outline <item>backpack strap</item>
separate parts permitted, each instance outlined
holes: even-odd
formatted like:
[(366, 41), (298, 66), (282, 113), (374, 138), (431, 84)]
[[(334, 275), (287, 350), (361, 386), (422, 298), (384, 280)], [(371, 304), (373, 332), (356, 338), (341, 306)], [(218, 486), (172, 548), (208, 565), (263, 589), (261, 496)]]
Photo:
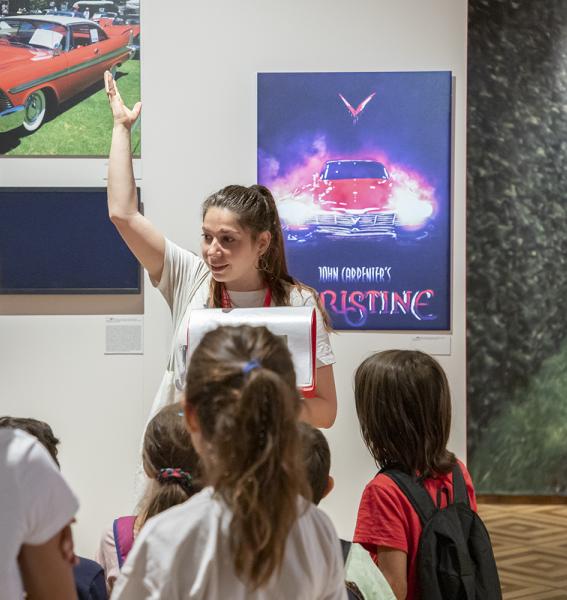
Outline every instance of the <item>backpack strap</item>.
[(453, 488), (453, 503), (463, 503), (470, 508), (470, 503), (465, 481), (464, 476), (459, 464), (458, 463), (453, 466), (452, 472)]
[(134, 539), (134, 526), (136, 518), (135, 516), (125, 516), (115, 520), (113, 524), (113, 529), (115, 545), (119, 567), (121, 569), (133, 545)]
[(380, 472), (393, 480), (406, 497), (419, 517), (423, 526), (433, 515), (437, 509), (431, 497), (424, 487), (417, 482), (416, 479), (401, 471), (393, 469), (387, 469)]

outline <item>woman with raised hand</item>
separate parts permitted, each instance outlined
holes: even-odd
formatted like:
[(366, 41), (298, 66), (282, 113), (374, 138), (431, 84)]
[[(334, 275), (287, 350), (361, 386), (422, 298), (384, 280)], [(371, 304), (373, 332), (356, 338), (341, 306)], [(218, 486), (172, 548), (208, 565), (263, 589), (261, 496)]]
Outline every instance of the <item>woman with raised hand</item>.
[(317, 385), (314, 397), (304, 398), (300, 418), (318, 427), (330, 427), (336, 418), (337, 404), (333, 368), (335, 360), (329, 341), (329, 319), (314, 290), (293, 278), (287, 268), (282, 230), (274, 198), (267, 188), (257, 185), (250, 186), (230, 185), (209, 196), (202, 205), (202, 235), (200, 256), (181, 248), (169, 240), (144, 216), (139, 212), (131, 158), (130, 129), (140, 114), (142, 104), (138, 103), (130, 110), (124, 105), (112, 75), (105, 72), (105, 85), (114, 119), (108, 178), (108, 205), (110, 218), (133, 253), (147, 271), (152, 282), (164, 296), (172, 312), (174, 333), (168, 368), (153, 405), (152, 414), (175, 399), (175, 390), (182, 391), (186, 367), (187, 333), (190, 311), (195, 308), (244, 308), (268, 306), (315, 306), (317, 314)]

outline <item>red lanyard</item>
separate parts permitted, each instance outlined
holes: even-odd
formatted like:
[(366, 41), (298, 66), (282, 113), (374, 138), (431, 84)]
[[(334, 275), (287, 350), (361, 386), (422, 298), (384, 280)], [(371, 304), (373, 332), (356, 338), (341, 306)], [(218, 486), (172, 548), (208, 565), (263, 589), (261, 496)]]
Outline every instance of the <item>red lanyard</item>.
[[(222, 289), (222, 308), (228, 309), (229, 308), (233, 308), (232, 302), (228, 293), (225, 286), (223, 284)], [(263, 307), (270, 307), (272, 298), (271, 290), (268, 286), (266, 293), (263, 305)]]
[[(222, 284), (222, 308), (227, 309), (233, 308), (231, 300), (226, 287)], [(271, 289), (268, 287), (266, 291), (263, 307), (271, 307), (272, 294)], [(185, 353), (186, 359), (188, 362), (189, 352), (188, 354), (189, 342), (189, 326), (187, 326), (187, 344), (185, 348)]]

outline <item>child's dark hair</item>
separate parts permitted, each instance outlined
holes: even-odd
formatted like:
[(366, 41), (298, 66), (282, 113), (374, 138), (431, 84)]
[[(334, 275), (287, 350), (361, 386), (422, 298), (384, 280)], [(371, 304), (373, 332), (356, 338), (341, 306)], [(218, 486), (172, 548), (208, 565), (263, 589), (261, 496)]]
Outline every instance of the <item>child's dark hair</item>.
[[(260, 260), (259, 269), (266, 284), (270, 287), (276, 307), (289, 305), (289, 285), (308, 290), (314, 296), (326, 327), (330, 331), (332, 327), (327, 313), (320, 301), (316, 290), (299, 282), (289, 274), (287, 265), (282, 228), (275, 200), (267, 186), (253, 185), (249, 187), (238, 185), (229, 185), (214, 193), (205, 200), (202, 206), (202, 219), (211, 207), (224, 208), (235, 213), (241, 226), (251, 232), (253, 240), (262, 232), (269, 231), (271, 235), (270, 245)], [(217, 308), (222, 307), (222, 285), (212, 278), (210, 294), (212, 306)]]
[(437, 361), (427, 354), (417, 351), (389, 350), (375, 354), (368, 358), (358, 367), (355, 377), (355, 393), (356, 407), (363, 439), (379, 467), (394, 466), (410, 474), (419, 473), (423, 478), (448, 473), (456, 462), (455, 455), (446, 449), (451, 425), (451, 401), (449, 387), (445, 373)]
[(179, 403), (163, 407), (150, 421), (145, 431), (143, 446), (143, 463), (145, 471), (152, 480), (147, 492), (141, 503), (139, 528), (150, 518), (173, 506), (183, 502), (202, 489), (200, 460), (191, 442), (190, 436), (186, 428), (183, 410)]
[(304, 422), (299, 422), (298, 427), (301, 438), (304, 464), (306, 469), (306, 474), (311, 488), (312, 494), (311, 498), (314, 504), (318, 505), (324, 496), (328, 486), (331, 462), (330, 449), (327, 440), (320, 430)]
[(259, 588), (281, 567), (288, 533), (299, 516), (298, 496), (310, 496), (302, 462), (299, 435), (296, 424), (301, 405), (291, 356), (284, 342), (264, 327), (239, 326), (219, 328), (206, 334), (193, 354), (187, 373), (186, 402), (198, 419), (202, 438), (206, 446), (203, 459), (208, 481), (233, 513), (229, 533), (229, 543), (237, 576), (252, 590)]
[(6, 416), (0, 417), (0, 427), (19, 429), (23, 430), (37, 438), (40, 443), (45, 447), (59, 468), (60, 466), (57, 456), (59, 440), (54, 434), (50, 426), (45, 422), (31, 418), (21, 418)]

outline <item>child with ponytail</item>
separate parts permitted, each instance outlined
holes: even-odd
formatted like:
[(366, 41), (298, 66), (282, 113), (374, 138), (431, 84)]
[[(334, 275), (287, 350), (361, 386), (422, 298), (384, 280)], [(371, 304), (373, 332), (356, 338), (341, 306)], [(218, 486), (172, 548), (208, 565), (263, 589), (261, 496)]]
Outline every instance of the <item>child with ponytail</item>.
[(145, 432), (142, 455), (144, 470), (150, 479), (150, 483), (140, 503), (138, 515), (120, 517), (114, 521), (113, 526), (103, 535), (96, 558), (105, 570), (107, 589), (110, 593), (121, 568), (132, 547), (134, 540), (147, 520), (171, 507), (184, 502), (201, 489), (199, 481), (201, 471), (199, 458), (192, 445), (186, 426), (183, 410), (179, 405), (169, 405), (160, 410), (149, 423)]
[(207, 334), (193, 354), (188, 370), (185, 392), (185, 413), (194, 447), (201, 457), (208, 486), (188, 501), (151, 519), (141, 532), (115, 586), (114, 600), (157, 598), (256, 600), (270, 599), (347, 600), (339, 539), (329, 519), (306, 499), (311, 495), (303, 464), (297, 423), (302, 401), (297, 391), (292, 360), (284, 342), (263, 327), (220, 327)]

